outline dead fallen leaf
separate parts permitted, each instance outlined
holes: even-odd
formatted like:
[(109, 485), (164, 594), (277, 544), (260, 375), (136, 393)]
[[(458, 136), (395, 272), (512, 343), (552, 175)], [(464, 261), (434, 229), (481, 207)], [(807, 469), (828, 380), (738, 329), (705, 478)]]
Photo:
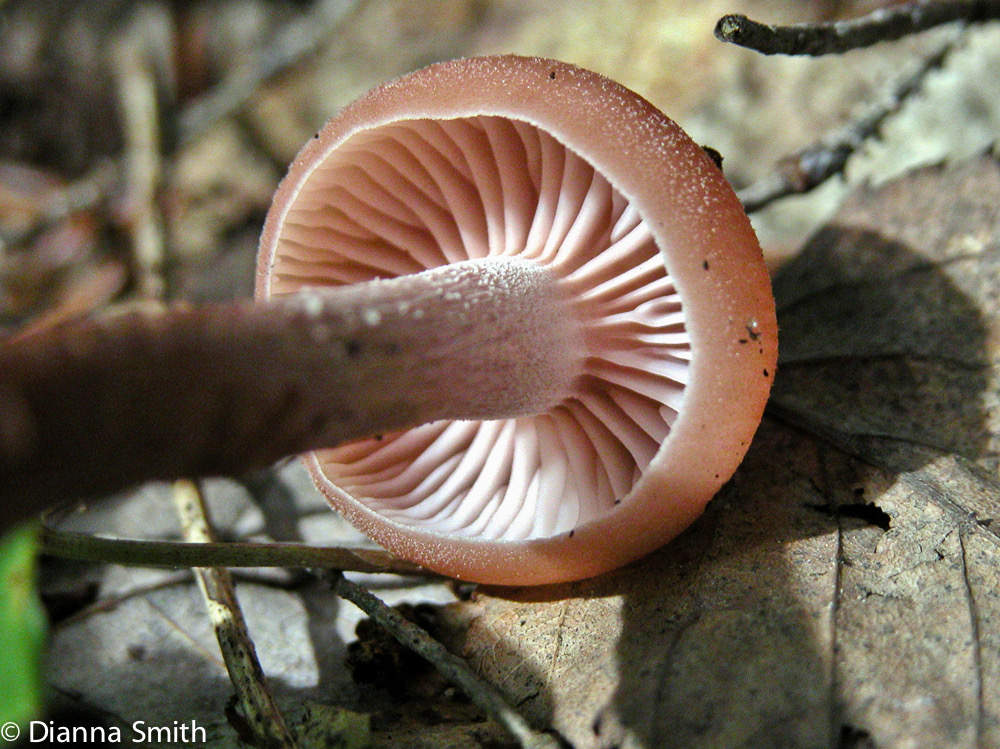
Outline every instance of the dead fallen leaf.
[(996, 406), (1000, 334), (997, 290), (1000, 286), (1000, 164), (990, 155), (964, 163), (920, 170), (880, 189), (860, 189), (776, 280), (783, 363), (768, 416), (739, 472), (690, 531), (660, 552), (616, 574), (559, 588), (482, 591), (471, 604), (456, 604), (457, 646), (536, 720), (553, 725), (577, 747), (968, 747), (1000, 745), (1000, 602), (996, 566), (1000, 546), (991, 522), (998, 514)]

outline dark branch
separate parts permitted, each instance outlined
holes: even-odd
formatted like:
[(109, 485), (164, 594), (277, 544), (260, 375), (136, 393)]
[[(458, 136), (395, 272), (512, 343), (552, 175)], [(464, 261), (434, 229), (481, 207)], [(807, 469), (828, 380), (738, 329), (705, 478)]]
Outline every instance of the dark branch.
[(51, 556), (80, 560), (138, 566), (175, 568), (180, 567), (229, 567), (252, 568), (259, 567), (329, 569), (367, 573), (381, 573), (423, 577), (438, 577), (423, 568), (395, 557), (379, 549), (340, 547), (321, 547), (279, 542), (225, 542), (199, 543), (129, 539), (115, 539), (57, 530), (43, 525), (40, 542), (41, 552)]
[(741, 15), (727, 15), (719, 20), (714, 33), (719, 40), (736, 44), (764, 54), (808, 55), (817, 56), (842, 52), (900, 38), (947, 23), (958, 21), (977, 23), (1000, 18), (1000, 0), (952, 0), (933, 2), (924, 0), (905, 4), (891, 9), (880, 9), (859, 18), (823, 24), (801, 24), (782, 27), (763, 24)]
[(372, 621), (386, 629), (403, 645), (432, 663), (439, 672), (458, 686), (475, 704), (509, 731), (523, 749), (559, 749), (567, 745), (556, 735), (534, 730), (523, 717), (507, 703), (506, 699), (494, 685), (477, 675), (465, 660), (452, 653), (420, 627), (407, 620), (396, 610), (390, 607), (363, 587), (346, 579), (341, 573), (332, 573), (331, 578), (334, 593), (364, 611)]
[(774, 173), (739, 191), (738, 195), (747, 213), (760, 210), (777, 200), (790, 195), (806, 193), (844, 170), (849, 159), (866, 141), (875, 135), (882, 124), (889, 116), (899, 111), (906, 101), (918, 90), (929, 73), (941, 67), (954, 47), (954, 42), (948, 42), (923, 59), (917, 70), (898, 83), (887, 100), (876, 105), (841, 131), (824, 140), (782, 160)]

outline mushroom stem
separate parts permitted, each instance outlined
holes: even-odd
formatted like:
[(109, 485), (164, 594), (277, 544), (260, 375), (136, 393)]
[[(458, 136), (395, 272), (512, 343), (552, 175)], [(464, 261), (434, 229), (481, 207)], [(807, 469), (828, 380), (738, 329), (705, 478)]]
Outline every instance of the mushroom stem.
[(549, 270), (528, 260), (496, 259), (469, 261), (395, 279), (334, 288), (312, 289), (269, 302), (122, 313), (17, 338), (0, 346), (0, 494), (8, 512), (22, 517), (55, 499), (107, 494), (143, 480), (202, 475), (235, 475), (292, 454), (437, 419), (495, 419), (546, 410), (571, 394), (584, 360), (584, 343), (567, 299)]

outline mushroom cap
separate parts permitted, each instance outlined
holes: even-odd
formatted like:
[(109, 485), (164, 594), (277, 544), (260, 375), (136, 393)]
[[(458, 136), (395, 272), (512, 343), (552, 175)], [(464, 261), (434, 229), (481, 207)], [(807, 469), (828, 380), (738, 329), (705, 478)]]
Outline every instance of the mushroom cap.
[[(365, 533), (396, 554), (457, 578), (496, 584), (539, 584), (588, 577), (637, 559), (673, 538), (691, 523), (741, 462), (761, 418), (776, 367), (777, 335), (773, 297), (758, 241), (738, 200), (712, 159), (675, 124), (641, 96), (596, 73), (548, 59), (501, 56), (461, 59), (433, 65), (383, 85), (343, 109), (302, 149), (277, 192), (262, 234), (257, 281), (258, 296), (285, 294), (314, 283), (340, 284), (411, 272), (469, 257), (520, 257), (549, 266), (565, 283), (572, 311), (584, 321), (590, 353), (576, 393), (551, 414), (485, 422), (434, 423), (313, 453), (306, 459), (314, 479), (330, 502)], [(514, 483), (532, 496), (510, 508)], [(475, 484), (472, 464), (492, 474)], [(481, 495), (476, 509), (462, 503), (469, 493)], [(545, 520), (525, 520), (531, 511)]]

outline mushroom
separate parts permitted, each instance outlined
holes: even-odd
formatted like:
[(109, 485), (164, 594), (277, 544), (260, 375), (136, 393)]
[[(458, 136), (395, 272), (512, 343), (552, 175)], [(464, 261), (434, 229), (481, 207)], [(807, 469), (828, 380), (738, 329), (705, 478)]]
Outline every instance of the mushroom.
[(740, 463), (759, 422), (775, 371), (777, 339), (773, 300), (759, 245), (741, 206), (713, 160), (664, 115), (636, 94), (593, 72), (550, 60), (503, 55), (439, 63), (382, 86), (345, 108), (303, 148), (277, 192), (261, 238), (255, 303), (125, 313), (19, 336), (0, 345), (0, 519), (10, 523), (46, 500), (111, 492), (144, 479), (235, 473), (305, 450), (314, 480), (332, 504), (371, 537), (402, 557), (460, 579), (500, 584), (538, 584), (587, 577), (632, 561), (663, 544), (691, 523)]
[(545, 59), (502, 55), (438, 63), (376, 89), (344, 109), (303, 148), (276, 194), (263, 231), (256, 287), (260, 298), (297, 294), (320, 310), (333, 289), (359, 289), (361, 323), (348, 345), (347, 357), (381, 356), (401, 373), (395, 406), (411, 425), (314, 452), (306, 459), (314, 480), (331, 504), (373, 539), (399, 555), (457, 578), (497, 584), (537, 584), (588, 577), (631, 561), (662, 545), (690, 524), (740, 463), (760, 420), (775, 371), (777, 342), (774, 305), (761, 251), (748, 219), (717, 166), (680, 128), (640, 96), (591, 71)]

